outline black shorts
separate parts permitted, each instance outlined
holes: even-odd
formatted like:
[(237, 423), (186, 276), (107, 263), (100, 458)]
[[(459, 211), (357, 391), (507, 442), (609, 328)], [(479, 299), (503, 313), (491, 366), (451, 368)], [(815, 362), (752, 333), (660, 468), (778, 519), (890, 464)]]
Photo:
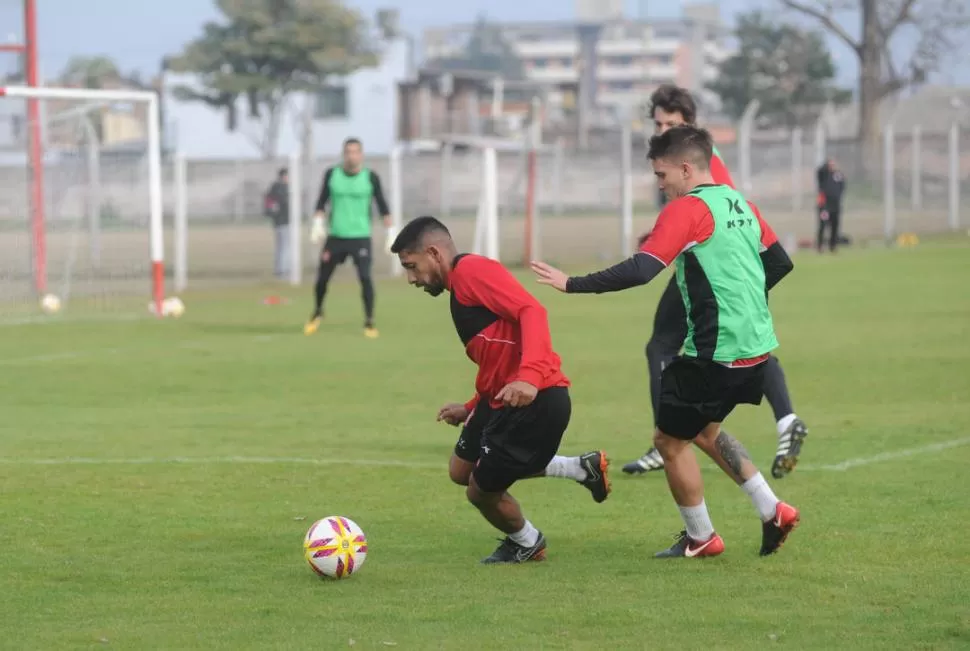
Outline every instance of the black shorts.
[(341, 265), (349, 256), (357, 268), (363, 270), (369, 270), (371, 266), (372, 252), (372, 242), (370, 238), (344, 238), (328, 237), (322, 250), (329, 254), (329, 260), (321, 263), (336, 266)]
[(655, 314), (651, 342), (667, 348), (675, 355), (679, 352), (687, 336), (687, 315), (683, 300), (676, 282), (676, 277), (672, 276), (658, 303)]
[(476, 463), (473, 475), (479, 488), (486, 492), (503, 492), (518, 480), (534, 476), (542, 472), (557, 452), (571, 416), (571, 401), (567, 387), (552, 387), (541, 391), (528, 407), (492, 409), (487, 403), (479, 403), (464, 426), (455, 447), (454, 454), (465, 461)]
[(738, 404), (760, 404), (762, 399), (765, 363), (747, 367), (729, 368), (712, 361), (678, 356), (662, 373), (657, 426), (663, 433), (682, 440), (692, 440), (711, 422), (721, 423)]

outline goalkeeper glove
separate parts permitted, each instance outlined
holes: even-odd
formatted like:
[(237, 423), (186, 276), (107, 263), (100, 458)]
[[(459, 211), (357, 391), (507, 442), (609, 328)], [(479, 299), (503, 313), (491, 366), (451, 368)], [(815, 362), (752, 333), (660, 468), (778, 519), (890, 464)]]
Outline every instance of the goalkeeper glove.
[(325, 227), (323, 217), (315, 216), (312, 220), (310, 238), (312, 243), (317, 244), (323, 241), (325, 234)]
[(388, 226), (386, 229), (385, 236), (384, 249), (387, 254), (391, 254), (391, 249), (392, 245), (398, 234), (394, 226)]

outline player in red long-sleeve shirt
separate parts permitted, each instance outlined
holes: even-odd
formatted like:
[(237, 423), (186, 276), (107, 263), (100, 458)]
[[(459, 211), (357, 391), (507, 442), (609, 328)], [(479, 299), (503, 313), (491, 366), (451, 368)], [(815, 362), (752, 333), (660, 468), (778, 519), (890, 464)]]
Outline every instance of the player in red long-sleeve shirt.
[(474, 397), (464, 404), (452, 403), (439, 409), (438, 420), (455, 426), (464, 425), (449, 464), (449, 474), (453, 482), (467, 486), (466, 496), (490, 523), (508, 536), (483, 563), (516, 563), (545, 559), (545, 536), (522, 515), (520, 505), (507, 491), (517, 480), (542, 476), (570, 478), (584, 485), (599, 503), (610, 493), (605, 452), (594, 451), (575, 458), (556, 455), (571, 415), (569, 380), (561, 370), (560, 358), (553, 349), (546, 310), (501, 263), (478, 255), (459, 254), (447, 228), (434, 217), (420, 217), (405, 225), (390, 248), (398, 256), (410, 283), (435, 297), (449, 290), (452, 319), (468, 357), (478, 366)]
[[(687, 315), (673, 275), (657, 304), (651, 336), (646, 346), (646, 353), (652, 403), (655, 416), (659, 408), (661, 371), (678, 355), (687, 334)], [(808, 430), (804, 422), (795, 414), (785, 376), (777, 357), (772, 355), (765, 366), (764, 395), (772, 408), (778, 432), (778, 445), (772, 465), (772, 476), (782, 478), (795, 467)], [(651, 96), (649, 109), (656, 136), (662, 134), (674, 127), (686, 124), (693, 125), (697, 117), (697, 106), (688, 90), (672, 85), (662, 85)], [(639, 458), (623, 466), (623, 471), (633, 475), (663, 469), (664, 462), (658, 450), (652, 446)], [(735, 187), (729, 172), (718, 151), (714, 148), (709, 171), (715, 184)], [(667, 195), (661, 191), (661, 205), (666, 204)], [(641, 245), (647, 235), (640, 238)]]

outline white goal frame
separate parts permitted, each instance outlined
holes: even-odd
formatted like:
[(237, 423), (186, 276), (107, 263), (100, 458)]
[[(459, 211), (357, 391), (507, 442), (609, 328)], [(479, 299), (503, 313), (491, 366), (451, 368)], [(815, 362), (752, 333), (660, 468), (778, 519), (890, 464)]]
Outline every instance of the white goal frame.
[(151, 265), (151, 293), (156, 315), (162, 316), (162, 303), (164, 299), (164, 256), (161, 154), (159, 97), (154, 91), (84, 89), (46, 87), (0, 86), (0, 98), (20, 98), (28, 100), (75, 100), (95, 102), (123, 102), (142, 103), (148, 106), (147, 132), (149, 187), (149, 253)]
[[(483, 144), (484, 139), (478, 138), (473, 142), (481, 147), (481, 182), (478, 206), (475, 220), (474, 243), (471, 252), (497, 260), (500, 256), (500, 238), (498, 212), (498, 180), (496, 147)], [(403, 175), (403, 146), (398, 144), (391, 150), (389, 159), (390, 171), (389, 175), (391, 199), (390, 206), (393, 221), (392, 232), (399, 233), (404, 222)], [(391, 276), (399, 276), (404, 273), (396, 257), (391, 255), (390, 270)]]

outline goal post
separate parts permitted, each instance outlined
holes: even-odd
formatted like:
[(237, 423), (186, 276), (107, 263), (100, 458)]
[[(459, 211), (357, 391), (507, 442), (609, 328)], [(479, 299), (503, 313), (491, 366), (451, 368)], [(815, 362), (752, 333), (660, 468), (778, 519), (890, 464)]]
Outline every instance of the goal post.
[[(154, 303), (156, 315), (161, 315), (164, 296), (164, 250), (160, 120), (159, 99), (154, 91), (59, 88), (50, 87), (0, 86), (0, 99), (24, 99), (29, 101), (89, 104), (111, 104), (115, 103), (138, 104), (145, 107), (145, 138), (147, 142), (147, 196), (148, 232), (148, 253), (150, 264), (149, 278), (151, 299)], [(44, 291), (47, 285), (49, 259), (46, 240), (44, 235), (48, 226), (44, 219), (43, 205), (35, 201), (31, 209), (30, 221), (34, 245), (34, 270), (36, 287)], [(46, 189), (39, 178), (29, 178), (31, 196), (42, 199), (46, 198)]]

